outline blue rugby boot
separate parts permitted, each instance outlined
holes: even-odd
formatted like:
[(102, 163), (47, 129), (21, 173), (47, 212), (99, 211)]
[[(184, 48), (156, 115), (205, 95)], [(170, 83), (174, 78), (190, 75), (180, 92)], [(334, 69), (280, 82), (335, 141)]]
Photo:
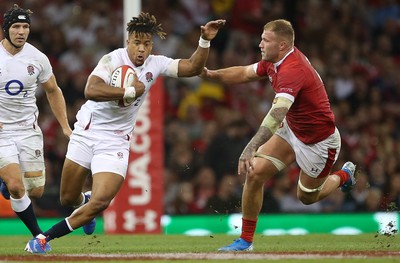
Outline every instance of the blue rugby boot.
[(0, 191), (3, 196), (6, 200), (9, 200), (10, 198), (10, 194), (8, 190), (7, 186), (3, 180), (1, 178), (0, 181)]
[(341, 187), (341, 191), (343, 192), (347, 192), (351, 191), (356, 183), (355, 173), (356, 169), (356, 165), (355, 165), (351, 162), (346, 162), (343, 166), (341, 170), (345, 171), (349, 176), (349, 178)]
[[(90, 221), (90, 222), (85, 225), (82, 226), (83, 230), (84, 230), (85, 234), (90, 235), (95, 231), (96, 223), (96, 218), (95, 218)], [(90, 200), (91, 196), (91, 191), (88, 191), (84, 193), (85, 199), (86, 199), (85, 202), (86, 203)]]
[(235, 240), (234, 241), (232, 244), (219, 248), (218, 251), (225, 252), (233, 252), (248, 251), (252, 251), (253, 249), (253, 244), (252, 242), (248, 242), (241, 238)]
[(31, 253), (36, 254), (43, 254), (48, 252), (51, 251), (51, 247), (47, 241), (46, 240), (44, 235), (40, 234), (30, 240), (29, 240), (24, 250)]

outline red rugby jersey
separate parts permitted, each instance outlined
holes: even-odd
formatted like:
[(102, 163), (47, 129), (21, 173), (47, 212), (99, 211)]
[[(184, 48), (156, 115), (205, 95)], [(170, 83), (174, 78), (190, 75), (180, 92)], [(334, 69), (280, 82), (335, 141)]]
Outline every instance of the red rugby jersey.
[(289, 126), (299, 140), (306, 144), (311, 144), (319, 142), (325, 139), (335, 132), (335, 117), (330, 107), (330, 103), (323, 82), (318, 74), (304, 54), (295, 47), (294, 51), (285, 58), (275, 71), (274, 64), (263, 60), (258, 63), (257, 68), (257, 74), (260, 76), (268, 76), (276, 94), (285, 93), (292, 95), (294, 98), (294, 102), (287, 114), (286, 119)]

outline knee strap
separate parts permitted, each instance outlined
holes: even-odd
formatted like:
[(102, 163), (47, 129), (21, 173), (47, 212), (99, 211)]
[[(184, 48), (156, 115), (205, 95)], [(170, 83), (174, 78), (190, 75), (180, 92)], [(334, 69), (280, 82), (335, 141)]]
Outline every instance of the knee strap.
[(299, 188), (304, 192), (309, 193), (311, 193), (318, 192), (322, 190), (326, 181), (326, 179), (323, 184), (317, 188), (313, 189), (305, 188), (307, 187), (303, 186), (299, 178), (298, 183)]
[(254, 157), (258, 157), (266, 159), (271, 161), (273, 164), (278, 170), (279, 171), (283, 170), (286, 166), (283, 162), (278, 159), (274, 157), (259, 153), (256, 153)]
[(24, 176), (23, 180), (24, 186), (26, 191), (28, 191), (35, 188), (41, 187), (45, 185), (45, 172), (43, 171), (41, 176), (35, 177), (31, 177), (25, 178)]

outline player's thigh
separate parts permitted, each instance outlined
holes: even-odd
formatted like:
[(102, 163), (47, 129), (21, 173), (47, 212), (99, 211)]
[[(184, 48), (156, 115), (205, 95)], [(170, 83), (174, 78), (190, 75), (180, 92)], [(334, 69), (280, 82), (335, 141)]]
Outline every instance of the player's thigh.
[[(28, 191), (36, 187), (30, 187), (33, 183), (38, 184), (36, 188), (44, 187), (43, 164), (43, 156), (39, 154), (39, 158), (35, 153), (35, 149), (40, 149), (42, 146), (40, 133), (26, 131), (14, 132), (16, 133), (7, 132), (0, 134), (0, 176), (6, 183), (10, 191), (18, 195), (22, 188), (24, 190), (23, 183)], [(36, 176), (40, 178), (37, 180), (26, 182), (24, 176), (28, 168), (31, 172), (31, 176)]]
[[(2, 179), (10, 173), (14, 174), (18, 172), (18, 175), (20, 175), (19, 160), (18, 154), (18, 150), (17, 146), (13, 140), (4, 134), (0, 134), (0, 175)], [(16, 164), (18, 167), (18, 171), (16, 171), (11, 167), (6, 168), (11, 164)]]
[(87, 177), (90, 172), (89, 169), (67, 158), (66, 157), (61, 175), (60, 194), (62, 198), (69, 197), (69, 199), (74, 199), (78, 198), (81, 193)]
[(341, 140), (340, 135), (338, 130), (336, 129), (334, 133), (326, 139), (320, 142), (314, 144), (308, 145), (298, 141), (295, 146), (296, 158), (297, 162), (301, 169), (304, 174), (304, 177), (307, 175), (312, 179), (324, 178), (329, 175), (331, 170), (339, 155), (341, 147)]
[(93, 174), (91, 202), (105, 202), (108, 204), (116, 195), (120, 189), (124, 181), (124, 177), (118, 174), (111, 172), (101, 172)]
[(45, 169), (44, 163), (43, 142), (43, 136), (41, 130), (28, 130), (17, 133), (14, 140), (18, 148), (21, 170), (25, 178), (36, 177), (42, 176)]
[(70, 200), (76, 199), (81, 193), (85, 184), (87, 177), (90, 172), (90, 168), (93, 157), (93, 146), (95, 142), (92, 139), (82, 135), (75, 135), (74, 132), (70, 138), (67, 150), (66, 156), (63, 167), (61, 178), (61, 186), (60, 193), (61, 197)]
[(0, 178), (8, 184), (10, 180), (17, 180), (21, 181), (21, 172), (19, 163), (18, 152), (16, 145), (12, 142), (8, 140), (2, 139), (0, 136)]
[(93, 175), (92, 192), (91, 200), (111, 201), (115, 196), (119, 190), (126, 175), (129, 158), (129, 142), (122, 139), (120, 140), (110, 140), (96, 147), (96, 153), (93, 157), (91, 165), (91, 170)]
[(19, 164), (15, 163), (11, 163), (7, 165), (6, 165), (1, 168), (0, 169), (0, 177), (7, 185), (7, 187), (10, 192), (13, 196), (14, 198), (18, 198), (22, 197), (25, 191), (23, 183), (20, 169)]
[(118, 174), (125, 178), (128, 166), (129, 156), (129, 143), (126, 139), (120, 138), (103, 141), (95, 146), (95, 154), (92, 159), (90, 168), (93, 175), (102, 172), (108, 172)]
[[(271, 157), (280, 161), (286, 166), (290, 164), (295, 161), (295, 155), (291, 145), (284, 139), (277, 135), (274, 135), (256, 151), (266, 157)], [(272, 161), (268, 159), (260, 157), (255, 157), (253, 160), (254, 172), (258, 174), (265, 174), (267, 180), (271, 176), (278, 172), (278, 168), (274, 165)]]

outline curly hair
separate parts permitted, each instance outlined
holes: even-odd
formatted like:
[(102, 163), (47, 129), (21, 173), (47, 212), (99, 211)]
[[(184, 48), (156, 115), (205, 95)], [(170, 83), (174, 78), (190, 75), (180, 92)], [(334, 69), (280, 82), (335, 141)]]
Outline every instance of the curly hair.
[(158, 35), (161, 39), (165, 39), (166, 34), (161, 26), (161, 24), (158, 24), (154, 15), (150, 15), (149, 13), (141, 12), (138, 17), (133, 17), (127, 25), (127, 30), (130, 36), (133, 33), (143, 34), (147, 34)]

